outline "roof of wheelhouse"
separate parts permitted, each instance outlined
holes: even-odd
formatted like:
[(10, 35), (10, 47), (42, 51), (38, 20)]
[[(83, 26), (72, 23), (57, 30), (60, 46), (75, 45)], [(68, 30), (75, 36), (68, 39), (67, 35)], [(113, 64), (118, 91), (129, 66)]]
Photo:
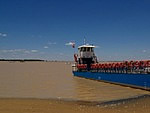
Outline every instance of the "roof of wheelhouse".
[(87, 47), (93, 48), (97, 47), (92, 45), (86, 44), (84, 45), (82, 45), (78, 47), (78, 49), (84, 47), (89, 48)]

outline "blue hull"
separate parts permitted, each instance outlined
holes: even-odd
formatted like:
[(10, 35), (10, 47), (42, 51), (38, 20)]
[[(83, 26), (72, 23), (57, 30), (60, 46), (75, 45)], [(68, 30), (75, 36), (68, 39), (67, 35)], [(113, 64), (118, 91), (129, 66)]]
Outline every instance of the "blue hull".
[(150, 74), (133, 74), (117, 73), (109, 73), (93, 72), (83, 72), (73, 71), (74, 76), (76, 76), (90, 79), (103, 81), (117, 84), (128, 86), (139, 88), (146, 89), (146, 90), (150, 90)]

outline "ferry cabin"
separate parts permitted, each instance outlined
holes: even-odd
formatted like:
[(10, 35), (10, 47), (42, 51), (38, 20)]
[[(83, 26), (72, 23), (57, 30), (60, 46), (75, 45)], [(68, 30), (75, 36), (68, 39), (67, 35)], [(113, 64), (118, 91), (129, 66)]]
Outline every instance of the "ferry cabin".
[(97, 59), (94, 53), (94, 50), (95, 46), (87, 44), (85, 45), (79, 46), (78, 49), (78, 64), (87, 64), (87, 69), (90, 69), (90, 65), (96, 63), (97, 63)]

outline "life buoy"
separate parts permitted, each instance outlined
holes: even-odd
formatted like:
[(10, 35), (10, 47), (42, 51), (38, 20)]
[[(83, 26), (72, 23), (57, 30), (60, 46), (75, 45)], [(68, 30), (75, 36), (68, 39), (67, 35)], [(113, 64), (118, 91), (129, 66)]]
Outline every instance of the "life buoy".
[(113, 63), (111, 63), (111, 68), (110, 66), (111, 70), (113, 67)]
[(123, 68), (123, 63), (119, 63), (119, 68)]
[(150, 67), (150, 60), (147, 61), (147, 66)]
[(147, 67), (148, 66), (148, 62), (147, 61), (143, 61), (143, 67)]
[(108, 64), (106, 62), (104, 66), (105, 66), (105, 70), (106, 69), (108, 68)]
[(119, 67), (119, 63), (115, 63), (115, 68), (118, 68)]
[(144, 67), (144, 61), (139, 61), (139, 67), (142, 68)]
[(135, 61), (134, 63), (134, 67), (138, 68), (139, 66), (139, 61)]
[(101, 68), (104, 69), (104, 64), (101, 64)]
[(80, 64), (77, 64), (77, 68), (79, 69), (80, 68)]
[(95, 69), (97, 68), (97, 64), (92, 64), (94, 70)]
[(87, 65), (85, 64), (78, 64), (77, 67), (79, 69), (86, 69), (87, 67)]
[(101, 69), (102, 65), (101, 67), (101, 64), (98, 64), (98, 68)]
[(112, 64), (112, 68), (115, 68), (115, 65), (117, 64), (113, 63)]
[(93, 64), (91, 64), (91, 69), (94, 69), (95, 67), (95, 65)]
[(111, 69), (111, 63), (109, 63), (108, 66), (109, 69)]

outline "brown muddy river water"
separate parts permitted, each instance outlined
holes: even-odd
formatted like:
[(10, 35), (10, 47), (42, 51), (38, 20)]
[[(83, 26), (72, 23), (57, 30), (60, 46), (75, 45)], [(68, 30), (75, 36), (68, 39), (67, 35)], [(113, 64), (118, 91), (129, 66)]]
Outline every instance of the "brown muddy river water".
[(9, 112), (16, 113), (34, 113), (32, 112), (46, 113), (53, 112), (51, 113), (65, 112), (63, 113), (70, 112), (76, 112), (80, 113), (85, 112), (91, 113), (93, 112), (116, 113), (142, 113), (140, 112), (146, 113), (150, 113), (150, 95), (149, 97), (150, 92), (148, 91), (126, 87), (121, 86), (102, 82), (95, 81), (77, 77), (73, 77), (71, 70), (71, 64), (64, 62), (0, 62), (0, 112), (5, 113)]

